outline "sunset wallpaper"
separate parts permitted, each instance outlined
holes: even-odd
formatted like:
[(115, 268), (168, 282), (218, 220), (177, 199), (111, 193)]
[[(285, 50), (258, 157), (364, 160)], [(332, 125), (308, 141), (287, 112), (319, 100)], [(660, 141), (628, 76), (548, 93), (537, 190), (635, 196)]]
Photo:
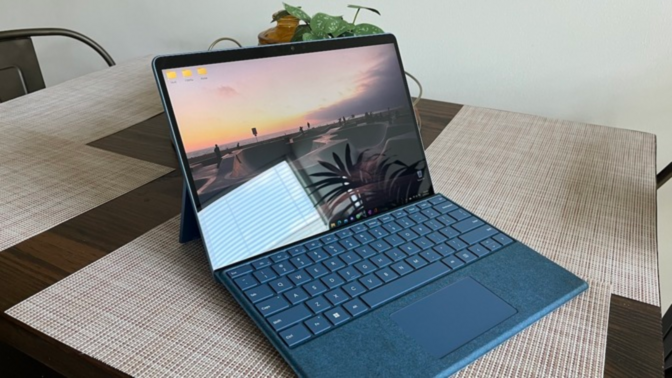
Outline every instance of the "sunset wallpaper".
[[(412, 197), (428, 192), (430, 184), (426, 177), (426, 164), (394, 45), (388, 44), (199, 66), (164, 71), (170, 99), (202, 209), (228, 196), (239, 202), (260, 202), (261, 198), (252, 198), (258, 185), (271, 185), (277, 192), (263, 192), (280, 200), (284, 194), (289, 201), (310, 203), (324, 224), (330, 226), (405, 203)], [(301, 192), (283, 193), (281, 188), (302, 188)], [(270, 176), (271, 170), (285, 173)]]

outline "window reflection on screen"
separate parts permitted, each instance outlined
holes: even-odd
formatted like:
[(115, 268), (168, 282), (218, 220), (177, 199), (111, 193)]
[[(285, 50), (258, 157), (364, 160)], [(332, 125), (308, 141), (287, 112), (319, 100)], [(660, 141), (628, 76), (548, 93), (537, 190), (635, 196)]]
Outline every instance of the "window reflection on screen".
[(216, 269), (331, 229), (340, 227), (406, 203), (410, 200), (430, 193), (431, 187), (413, 113), (393, 44), (372, 46), (164, 70), (170, 98), (200, 204), (197, 214), (212, 266)]

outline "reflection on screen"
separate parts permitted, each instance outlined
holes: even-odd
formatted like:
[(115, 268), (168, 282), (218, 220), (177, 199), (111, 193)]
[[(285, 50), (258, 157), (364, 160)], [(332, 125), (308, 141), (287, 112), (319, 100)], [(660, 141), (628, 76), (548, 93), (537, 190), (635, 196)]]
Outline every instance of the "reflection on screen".
[(200, 204), (197, 214), (205, 243), (213, 268), (217, 269), (331, 229), (340, 227), (404, 204), (410, 200), (429, 194), (431, 187), (413, 113), (410, 107), (394, 46), (390, 44), (183, 68), (164, 71), (170, 98)]

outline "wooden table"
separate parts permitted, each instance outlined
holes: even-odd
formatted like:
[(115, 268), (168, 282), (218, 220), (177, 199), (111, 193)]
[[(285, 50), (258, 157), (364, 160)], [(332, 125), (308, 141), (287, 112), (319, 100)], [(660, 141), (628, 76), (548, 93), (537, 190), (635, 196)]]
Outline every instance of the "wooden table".
[[(8, 371), (16, 371), (18, 376), (55, 376), (59, 375), (88, 377), (98, 375), (124, 376), (124, 374), (65, 345), (5, 315), (5, 310), (120, 247), (178, 214), (180, 210), (182, 179), (177, 170), (154, 181), (0, 253), (0, 312), (0, 363), (3, 375)], [(660, 308), (612, 294), (611, 302), (605, 368), (605, 377), (659, 377), (663, 375), (661, 312)], [(171, 143), (165, 115), (159, 115), (120, 132), (91, 143), (95, 147), (178, 169)], [(423, 99), (418, 106), (422, 120), (422, 136), (426, 147), (430, 145), (463, 106), (460, 105)]]

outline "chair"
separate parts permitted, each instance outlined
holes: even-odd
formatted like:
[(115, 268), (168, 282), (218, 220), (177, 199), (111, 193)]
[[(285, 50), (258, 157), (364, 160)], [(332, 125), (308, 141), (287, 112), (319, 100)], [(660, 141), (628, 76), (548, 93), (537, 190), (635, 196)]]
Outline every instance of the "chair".
[[(664, 315), (662, 323), (663, 325), (663, 333), (664, 355), (665, 377), (672, 378), (672, 306), (670, 306)], [(657, 188), (660, 189), (672, 176), (672, 162), (657, 175)]]
[(78, 40), (89, 46), (99, 54), (109, 66), (115, 65), (114, 60), (101, 46), (87, 36), (67, 29), (49, 28), (38, 28), (36, 29), (27, 29), (0, 31), (0, 103), (45, 88), (45, 84), (43, 78), (32, 41), (32, 37), (49, 36), (63, 36)]

